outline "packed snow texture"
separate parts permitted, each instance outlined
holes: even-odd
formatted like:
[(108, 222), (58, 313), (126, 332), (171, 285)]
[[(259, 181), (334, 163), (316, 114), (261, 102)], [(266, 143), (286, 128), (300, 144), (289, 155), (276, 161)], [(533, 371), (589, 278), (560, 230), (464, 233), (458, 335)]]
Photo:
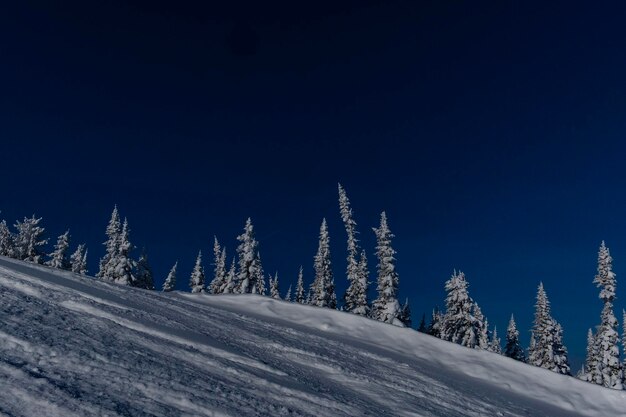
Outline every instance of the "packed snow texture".
[(0, 415), (5, 416), (408, 416), (626, 416), (626, 392), (607, 389), (525, 364), (486, 351), (464, 348), (409, 329), (385, 324), (356, 315), (272, 299), (256, 295), (214, 295), (171, 292), (161, 293), (108, 283), (40, 266), (0, 257)]

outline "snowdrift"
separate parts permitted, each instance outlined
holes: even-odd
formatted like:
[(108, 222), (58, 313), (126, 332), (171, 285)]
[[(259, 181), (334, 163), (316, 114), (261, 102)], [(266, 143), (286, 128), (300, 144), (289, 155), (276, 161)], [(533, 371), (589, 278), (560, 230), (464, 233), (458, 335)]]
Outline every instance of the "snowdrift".
[(111, 284), (0, 257), (0, 416), (439, 416), (626, 416), (626, 392), (612, 391), (510, 360), (492, 353), (467, 349), (412, 331), (344, 313), (248, 295), (236, 296), (151, 292)]

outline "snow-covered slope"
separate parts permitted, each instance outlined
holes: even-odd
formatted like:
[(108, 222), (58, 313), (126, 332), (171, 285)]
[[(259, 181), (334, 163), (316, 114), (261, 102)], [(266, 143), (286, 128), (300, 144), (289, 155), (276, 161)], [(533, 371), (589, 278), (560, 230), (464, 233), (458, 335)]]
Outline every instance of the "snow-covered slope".
[(626, 393), (608, 390), (526, 365), (486, 352), (466, 349), (419, 333), (339, 312), (288, 303), (257, 296), (216, 296), (176, 293), (163, 294), (113, 285), (0, 257), (0, 415), (13, 416), (319, 416), (626, 416)]

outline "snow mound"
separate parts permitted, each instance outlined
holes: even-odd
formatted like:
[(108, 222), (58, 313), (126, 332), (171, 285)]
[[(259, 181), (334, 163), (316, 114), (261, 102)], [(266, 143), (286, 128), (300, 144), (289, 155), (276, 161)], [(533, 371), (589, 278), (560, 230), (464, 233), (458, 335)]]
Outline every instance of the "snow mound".
[(0, 416), (444, 416), (625, 416), (626, 392), (609, 390), (514, 361), (488, 352), (466, 349), (414, 331), (331, 310), (300, 305), (252, 295), (238, 296), (153, 292), (109, 284), (68, 273), (0, 257)]

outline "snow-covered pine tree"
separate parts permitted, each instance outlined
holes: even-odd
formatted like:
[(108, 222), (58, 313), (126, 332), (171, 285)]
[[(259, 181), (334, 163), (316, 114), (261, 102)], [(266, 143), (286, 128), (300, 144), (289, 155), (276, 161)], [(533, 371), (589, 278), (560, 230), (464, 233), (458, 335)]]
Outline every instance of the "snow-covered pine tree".
[(335, 309), (337, 306), (334, 281), (331, 264), (329, 238), (328, 230), (326, 221), (324, 218), (320, 228), (319, 243), (318, 250), (314, 260), (315, 277), (310, 292), (311, 299), (310, 304), (315, 306)]
[(547, 369), (557, 373), (565, 374), (569, 374), (570, 370), (567, 355), (567, 351), (562, 341), (562, 329), (559, 323), (551, 316), (550, 309), (550, 304), (542, 283), (540, 283), (537, 294), (535, 316), (531, 337), (531, 345), (529, 349), (529, 364)]
[(87, 274), (87, 251), (84, 244), (79, 244), (75, 252), (70, 256), (71, 270), (72, 272), (83, 275)]
[[(474, 329), (474, 332), (477, 336), (477, 340), (474, 348), (478, 349), (487, 350), (489, 349), (489, 329), (488, 320), (484, 316), (479, 306), (474, 302), (472, 307), (473, 315), (472, 313), (473, 319), (472, 321)], [(461, 342), (464, 346), (468, 346), (473, 343), (469, 341), (466, 343)]]
[(492, 340), (490, 341), (488, 350), (491, 352), (501, 355), (502, 354), (501, 341), (499, 337), (497, 331), (497, 329), (494, 325), (494, 329), (492, 335)]
[(202, 265), (202, 255), (200, 250), (199, 252), (195, 264), (194, 268), (193, 268), (189, 283), (192, 293), (199, 293), (204, 291), (205, 280), (205, 276), (204, 269)]
[(237, 253), (239, 258), (239, 267), (237, 277), (239, 287), (236, 292), (241, 293), (260, 293), (258, 285), (262, 284), (264, 287), (264, 280), (262, 267), (258, 249), (258, 243), (254, 236), (254, 229), (250, 218), (248, 218), (244, 229), (244, 233), (236, 238), (240, 243), (237, 249)]
[(525, 354), (520, 344), (519, 339), (519, 332), (516, 326), (513, 314), (512, 314), (507, 328), (506, 343), (505, 348), (504, 355), (508, 357), (522, 362), (526, 362)]
[(427, 327), (426, 322), (425, 313), (423, 313), (422, 317), (418, 326), (417, 331), (423, 333), (427, 333)]
[(553, 353), (554, 366), (551, 370), (557, 373), (567, 375), (571, 375), (571, 369), (569, 364), (568, 353), (567, 349), (563, 342), (563, 330), (561, 324), (557, 322), (553, 319), (555, 324), (554, 327), (555, 331), (554, 336), (554, 344)]
[(214, 276), (209, 286), (209, 292), (213, 294), (219, 294), (221, 289), (224, 285), (226, 281), (226, 252), (225, 248), (221, 248), (217, 238), (215, 236), (214, 241)]
[(291, 283), (285, 295), (285, 296), (284, 300), (287, 301), (291, 302), (292, 300), (292, 287)]
[(42, 219), (43, 218), (36, 218), (34, 214), (31, 218), (25, 217), (23, 222), (16, 221), (15, 227), (17, 230), (17, 235), (15, 236), (14, 245), (15, 254), (16, 258), (22, 260), (39, 264), (43, 262), (44, 251), (40, 248), (47, 244), (48, 240), (43, 238), (45, 229), (39, 225)]
[(138, 263), (131, 258), (130, 254), (134, 247), (130, 241), (129, 238), (130, 231), (127, 219), (125, 217), (119, 237), (118, 251), (116, 255), (111, 259), (110, 264), (112, 267), (112, 271), (110, 277), (116, 283), (124, 285), (137, 285), (137, 277), (135, 276)]
[[(599, 384), (609, 388), (621, 390), (623, 387), (623, 373), (621, 364), (619, 358), (619, 336), (616, 330), (618, 325), (618, 322), (613, 312), (613, 302), (615, 298), (616, 281), (615, 274), (612, 270), (612, 258), (609, 251), (603, 240), (598, 251), (598, 259), (597, 274), (593, 281), (601, 290), (599, 296), (604, 304), (601, 316), (601, 323), (594, 338), (596, 345), (594, 350), (597, 355), (597, 366), (601, 380)], [(598, 378), (594, 376), (589, 381), (598, 383)]]
[(270, 294), (271, 298), (277, 299), (280, 300), (280, 293), (278, 279), (278, 273), (276, 272), (274, 277), (272, 279), (271, 275), (269, 276), (270, 288)]
[(151, 290), (155, 290), (154, 282), (153, 273), (148, 261), (148, 257), (145, 248), (143, 248), (141, 255), (136, 264), (136, 281), (134, 285), (140, 288)]
[(15, 257), (14, 238), (13, 234), (10, 231), (5, 220), (0, 221), (0, 256)]
[(221, 294), (230, 294), (236, 292), (239, 287), (237, 280), (236, 265), (235, 257), (233, 257), (230, 268), (226, 274), (224, 284), (220, 287), (219, 292)]
[(69, 248), (70, 240), (70, 235), (68, 229), (66, 232), (58, 237), (57, 242), (54, 246), (54, 251), (48, 255), (50, 259), (46, 263), (46, 265), (54, 268), (66, 270), (71, 270), (71, 264), (68, 258), (67, 252)]
[[(412, 327), (412, 322), (410, 305), (408, 299), (406, 297), (405, 301), (400, 310), (399, 319), (404, 325), (405, 327), (410, 328)], [(423, 319), (424, 321), (424, 316)]]
[(347, 263), (346, 274), (349, 285), (343, 298), (344, 304), (343, 309), (348, 312), (361, 315), (368, 315), (369, 309), (367, 298), (367, 274), (366, 259), (362, 253), (362, 260), (363, 264), (359, 265), (357, 258), (359, 251), (358, 241), (356, 237), (356, 223), (353, 218), (352, 211), (345, 189), (339, 183), (338, 186), (340, 214), (347, 234)]
[(118, 211), (117, 206), (115, 205), (109, 222), (106, 229), (107, 241), (103, 243), (105, 245), (106, 251), (105, 255), (100, 259), (99, 270), (95, 277), (108, 281), (111, 281), (115, 279), (114, 272), (115, 267), (118, 263), (116, 258), (119, 251), (121, 231), (121, 223)]
[(175, 288), (176, 283), (177, 267), (178, 262), (176, 262), (171, 269), (168, 274), (164, 282), (162, 287), (162, 291), (167, 292), (173, 291)]
[(473, 348), (478, 344), (478, 336), (472, 315), (472, 311), (474, 304), (468, 293), (468, 285), (464, 273), (455, 271), (451, 277), (445, 284), (445, 288), (448, 293), (446, 300), (446, 312), (441, 319), (440, 336), (442, 339), (468, 347)]
[(377, 267), (378, 271), (377, 285), (378, 297), (372, 302), (371, 316), (373, 319), (403, 327), (405, 325), (399, 320), (400, 312), (400, 305), (397, 299), (398, 285), (398, 276), (395, 266), (395, 251), (391, 245), (391, 240), (394, 236), (388, 227), (386, 213), (382, 211), (381, 215), (379, 228), (373, 228), (377, 238), (376, 255), (378, 259), (378, 263)]
[(592, 329), (588, 329), (586, 353), (586, 359), (582, 369), (578, 376), (579, 379), (597, 384), (602, 386), (602, 374), (598, 366), (599, 363), (598, 358), (597, 344)]
[(305, 295), (304, 287), (303, 274), (303, 268), (304, 267), (300, 266), (297, 282), (295, 296), (295, 300), (294, 300), (296, 303), (305, 304), (307, 303), (307, 299)]
[(254, 294), (265, 295), (266, 295), (265, 275), (264, 274), (262, 266), (260, 254), (258, 256), (259, 267), (258, 271), (259, 271), (256, 276), (256, 283), (253, 287), (252, 291)]
[(443, 316), (438, 307), (435, 307), (432, 312), (431, 319), (427, 328), (427, 332), (428, 334), (438, 338), (442, 338), (441, 331), (441, 327), (443, 319)]

